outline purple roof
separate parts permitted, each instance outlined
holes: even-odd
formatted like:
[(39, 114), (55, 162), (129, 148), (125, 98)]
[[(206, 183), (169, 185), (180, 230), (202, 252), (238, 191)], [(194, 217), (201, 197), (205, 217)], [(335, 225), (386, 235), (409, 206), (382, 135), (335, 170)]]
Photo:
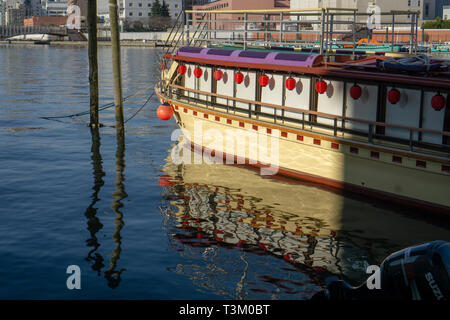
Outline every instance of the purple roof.
[(178, 50), (177, 55), (187, 57), (227, 61), (246, 63), (268, 64), (275, 65), (293, 66), (300, 67), (312, 67), (317, 59), (320, 55), (315, 54), (294, 53), (262, 51), (249, 51), (225, 49), (198, 48), (196, 47), (182, 47)]

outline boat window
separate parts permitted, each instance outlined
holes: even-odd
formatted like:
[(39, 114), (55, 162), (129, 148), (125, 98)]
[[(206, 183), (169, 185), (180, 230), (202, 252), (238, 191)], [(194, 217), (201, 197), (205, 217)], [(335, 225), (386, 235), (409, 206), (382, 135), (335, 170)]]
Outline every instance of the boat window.
[(195, 53), (199, 53), (205, 48), (198, 47), (181, 47), (179, 50), (179, 52)]
[(268, 56), (269, 52), (250, 51), (249, 51), (242, 51), (239, 55), (239, 57), (248, 58), (253, 58), (264, 59)]
[(234, 51), (235, 50), (218, 49), (210, 49), (207, 54), (210, 55), (226, 56), (230, 56)]
[(283, 53), (279, 53), (275, 58), (275, 60), (294, 61), (305, 61), (311, 56), (307, 55), (301, 54)]

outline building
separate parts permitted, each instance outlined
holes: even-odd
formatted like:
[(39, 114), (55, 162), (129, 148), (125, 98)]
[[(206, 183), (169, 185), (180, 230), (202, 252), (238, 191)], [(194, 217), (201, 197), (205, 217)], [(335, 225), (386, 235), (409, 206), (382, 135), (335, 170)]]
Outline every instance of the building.
[(3, 2), (3, 18), (2, 18), (4, 25), (9, 26), (17, 25), (18, 26), (23, 26), (23, 20), (25, 19), (27, 10), (25, 5), (24, 0), (7, 0)]
[(423, 20), (433, 20), (437, 18), (438, 17), (444, 17), (444, 7), (450, 5), (450, 0), (422, 0)]
[(290, 6), (290, 1), (288, 0), (231, 0), (217, 0), (215, 1), (205, 1), (200, 5), (194, 5), (193, 8), (195, 10), (246, 10), (279, 9), (288, 9)]
[(50, 16), (65, 16), (67, 13), (68, 4), (68, 0), (41, 0), (43, 12), (43, 15)]
[(443, 6), (443, 19), (446, 20), (450, 20), (450, 6)]
[(204, 4), (205, 2), (205, 0), (183, 0), (183, 9), (186, 10), (192, 10), (194, 5)]
[[(344, 0), (291, 0), (291, 9), (325, 8), (334, 8), (357, 9), (358, 12), (367, 13), (370, 7), (374, 6), (378, 6), (381, 12), (400, 11), (421, 11), (421, 0)], [(407, 15), (397, 16), (398, 22), (410, 22), (410, 16)], [(367, 17), (360, 17), (357, 22), (362, 22), (367, 21)], [(348, 29), (350, 25), (342, 25), (340, 29)], [(349, 16), (341, 19), (352, 21), (353, 19)], [(302, 17), (306, 20), (318, 20), (315, 18)], [(319, 28), (316, 24), (315, 29)]]
[(4, 18), (5, 13), (4, 12), (4, 6), (3, 1), (0, 1), (0, 27), (5, 25)]
[[(213, 11), (222, 10), (262, 10), (285, 9), (289, 9), (290, 5), (289, 0), (244, 0), (246, 1), (238, 0), (220, 0), (214, 1), (207, 2), (201, 5), (194, 5), (193, 10), (215, 10)], [(220, 13), (222, 14), (216, 14), (215, 18), (222, 22), (215, 24), (217, 29), (225, 29), (229, 30), (231, 29), (242, 30), (243, 24), (234, 22), (237, 20), (243, 20), (245, 16), (238, 14)], [(249, 15), (247, 20), (260, 20), (263, 18), (259, 15)], [(197, 24), (201, 20), (202, 14), (196, 13), (193, 18)], [(256, 25), (250, 23), (248, 27), (250, 28), (256, 27)], [(279, 17), (273, 17), (271, 18), (279, 19)], [(234, 21), (228, 23), (227, 20)]]
[(58, 26), (65, 25), (67, 21), (68, 16), (35, 16), (24, 20), (24, 26)]
[[(142, 19), (147, 18), (151, 16), (151, 8), (155, 0), (120, 0), (120, 10), (119, 14), (121, 19)], [(165, 0), (165, 1), (168, 6), (169, 12), (171, 17), (174, 18), (183, 10), (183, 0)], [(162, 5), (163, 0), (158, 0)], [(102, 4), (102, 9), (105, 6)]]
[(42, 14), (42, 9), (41, 0), (25, 0), (24, 3), (24, 4), (26, 8), (26, 17), (37, 16), (43, 15)]
[(102, 16), (100, 15), (109, 14), (109, 1), (107, 0), (97, 0), (97, 15)]

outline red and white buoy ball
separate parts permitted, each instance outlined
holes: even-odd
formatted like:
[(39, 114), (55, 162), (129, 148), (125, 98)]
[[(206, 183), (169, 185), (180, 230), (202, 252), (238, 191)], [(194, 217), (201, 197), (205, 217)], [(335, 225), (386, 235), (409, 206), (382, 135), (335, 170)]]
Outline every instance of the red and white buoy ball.
[(391, 89), (388, 93), (387, 97), (389, 102), (394, 105), (398, 103), (400, 101), (401, 97), (401, 92), (396, 89)]
[(286, 81), (286, 87), (288, 90), (292, 90), (295, 89), (296, 85), (296, 80), (292, 78), (288, 78)]
[(316, 83), (316, 91), (320, 94), (322, 94), (326, 92), (328, 88), (328, 86), (326, 82), (322, 80), (317, 82)]
[(259, 83), (262, 87), (266, 87), (269, 83), (269, 77), (266, 75), (261, 75), (259, 78)]
[(196, 78), (200, 78), (202, 76), (203, 72), (201, 68), (195, 68), (194, 71), (194, 75)]
[(220, 81), (223, 77), (223, 72), (220, 70), (216, 70), (214, 73), (214, 78), (216, 81)]
[(241, 84), (242, 83), (244, 79), (244, 75), (240, 72), (236, 73), (234, 77), (235, 81), (237, 84)]
[(446, 104), (446, 100), (445, 97), (440, 94), (436, 94), (432, 99), (431, 104), (434, 110), (439, 111), (440, 111), (444, 108)]
[(187, 67), (184, 65), (180, 65), (178, 68), (178, 73), (183, 75), (186, 74), (187, 70)]
[(362, 95), (362, 88), (360, 86), (356, 85), (355, 85), (351, 87), (350, 91), (350, 95), (354, 100), (358, 100)]
[(160, 120), (166, 121), (170, 120), (173, 116), (173, 109), (169, 104), (165, 103), (165, 104), (160, 105), (157, 110), (157, 115)]

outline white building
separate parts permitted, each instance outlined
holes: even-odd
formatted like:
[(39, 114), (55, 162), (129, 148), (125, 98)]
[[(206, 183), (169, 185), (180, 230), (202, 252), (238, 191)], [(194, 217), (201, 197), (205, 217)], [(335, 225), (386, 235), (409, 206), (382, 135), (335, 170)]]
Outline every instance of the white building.
[[(291, 9), (323, 8), (335, 8), (356, 9), (360, 12), (364, 13), (368, 12), (369, 6), (377, 5), (382, 12), (389, 12), (393, 10), (398, 11), (420, 11), (425, 0), (290, 0)], [(410, 19), (407, 15), (403, 15), (397, 22), (410, 21)], [(317, 17), (312, 18), (308, 17), (304, 17), (305, 20), (317, 20)], [(368, 17), (361, 17), (358, 21), (366, 21)], [(342, 20), (353, 20), (349, 17), (346, 17)]]
[(41, 3), (42, 3), (43, 15), (52, 16), (64, 16), (67, 14), (68, 2), (67, 0), (42, 0)]
[(443, 6), (443, 19), (446, 20), (450, 20), (450, 6)]
[[(151, 7), (155, 0), (120, 0), (120, 19), (140, 19), (147, 18), (151, 16)], [(182, 10), (182, 0), (165, 0), (166, 4), (168, 5), (170, 16), (174, 19)], [(160, 0), (162, 6), (163, 0)]]

